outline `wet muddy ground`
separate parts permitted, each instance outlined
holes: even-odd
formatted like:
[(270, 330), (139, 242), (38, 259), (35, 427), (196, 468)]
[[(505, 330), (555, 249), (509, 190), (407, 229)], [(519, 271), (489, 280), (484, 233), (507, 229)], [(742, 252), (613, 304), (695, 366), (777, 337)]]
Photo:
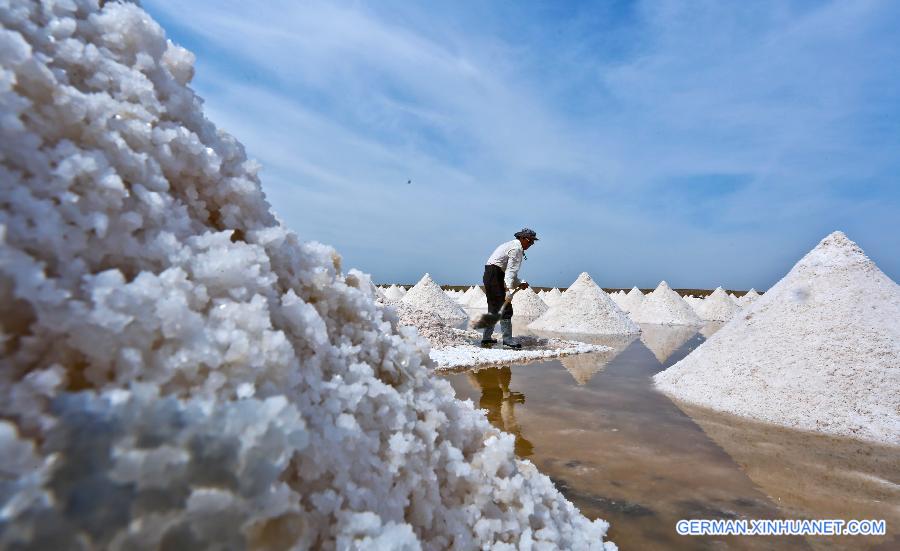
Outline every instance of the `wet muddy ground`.
[[(588, 517), (605, 519), (611, 523), (610, 538), (624, 549), (900, 549), (897, 528), (900, 522), (900, 450), (768, 426), (679, 404), (653, 389), (650, 376), (681, 359), (715, 331), (716, 327), (685, 329), (646, 326), (640, 339), (608, 343), (617, 349), (612, 353), (584, 355), (533, 364), (445, 374), (459, 396), (486, 410), (492, 424), (515, 435), (517, 454), (534, 462)], [(678, 536), (674, 528), (677, 520), (705, 518), (744, 519), (887, 519), (887, 537), (814, 537)]]

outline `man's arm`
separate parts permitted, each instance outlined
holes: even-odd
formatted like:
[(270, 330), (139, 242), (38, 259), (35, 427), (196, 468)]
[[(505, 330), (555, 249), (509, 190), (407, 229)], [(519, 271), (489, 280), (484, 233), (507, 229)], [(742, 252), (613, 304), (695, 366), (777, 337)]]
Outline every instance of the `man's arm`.
[(517, 247), (513, 247), (507, 254), (508, 256), (507, 269), (506, 267), (504, 282), (506, 289), (510, 291), (519, 286), (521, 282), (518, 278), (518, 273), (521, 266), (523, 255), (524, 257), (523, 250)]

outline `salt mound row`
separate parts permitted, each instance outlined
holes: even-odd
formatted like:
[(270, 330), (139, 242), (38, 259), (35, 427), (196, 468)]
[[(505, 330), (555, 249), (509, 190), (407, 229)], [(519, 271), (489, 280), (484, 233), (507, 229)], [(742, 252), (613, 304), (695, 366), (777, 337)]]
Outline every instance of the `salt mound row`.
[(690, 306), (675, 291), (670, 288), (666, 282), (662, 281), (654, 291), (644, 297), (641, 303), (631, 314), (631, 319), (638, 323), (648, 323), (666, 325), (699, 325), (703, 323)]
[(391, 285), (384, 293), (386, 299), (393, 302), (399, 301), (406, 295), (407, 291), (403, 287), (396, 285)]
[(483, 309), (487, 309), (488, 305), (486, 295), (480, 286), (475, 286), (464, 305), (469, 308)]
[(150, 16), (131, 2), (16, 2), (0, 11), (0, 171), (0, 324), (3, 338), (0, 377), (0, 446), (3, 468), (1, 549), (288, 548), (487, 548), (496, 547), (601, 548), (607, 524), (585, 519), (530, 462), (515, 459), (513, 437), (496, 431), (470, 404), (456, 400), (450, 384), (430, 377), (431, 362), (412, 330), (400, 328), (395, 313), (374, 303), (369, 276), (355, 270), (344, 273), (336, 250), (318, 243), (303, 243), (273, 216), (242, 145), (203, 117), (200, 100), (187, 85), (193, 74), (193, 55), (170, 42)]
[(529, 318), (537, 318), (547, 311), (548, 307), (530, 287), (515, 293), (512, 301), (513, 313), (514, 317)]
[(633, 322), (627, 316), (592, 279), (585, 271), (576, 280), (558, 300), (541, 316), (529, 325), (529, 329), (562, 333), (611, 335), (618, 334), (635, 334), (640, 332), (640, 328)]
[(828, 236), (798, 262), (783, 279), (680, 362), (654, 377), (658, 387), (676, 398), (715, 409), (789, 427), (900, 445), (900, 322), (900, 287), (877, 268), (858, 246), (839, 231)]
[(463, 320), (468, 318), (467, 314), (458, 304), (445, 294), (438, 284), (434, 282), (429, 273), (427, 273), (402, 297), (401, 302), (416, 308), (429, 311), (446, 320)]
[(464, 292), (460, 300), (460, 302), (463, 306), (467, 306), (469, 301), (475, 294), (475, 286), (472, 286)]
[(635, 286), (619, 301), (620, 306), (625, 312), (630, 313), (636, 310), (644, 300), (644, 294)]
[(728, 321), (736, 313), (741, 310), (741, 307), (731, 299), (721, 287), (717, 287), (712, 293), (696, 305), (694, 309), (699, 318), (704, 321)]

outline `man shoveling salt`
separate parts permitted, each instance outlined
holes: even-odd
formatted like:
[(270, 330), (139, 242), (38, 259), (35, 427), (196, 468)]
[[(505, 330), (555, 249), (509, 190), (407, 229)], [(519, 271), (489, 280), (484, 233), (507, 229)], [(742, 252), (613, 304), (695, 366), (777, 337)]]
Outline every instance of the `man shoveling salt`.
[(514, 234), (515, 239), (501, 244), (495, 249), (486, 262), (483, 278), (489, 311), (473, 324), (474, 328), (483, 330), (482, 346), (491, 346), (497, 342), (492, 336), (494, 328), (498, 320), (500, 321), (503, 347), (521, 349), (521, 344), (512, 338), (512, 324), (513, 310), (511, 299), (516, 290), (528, 288), (528, 283), (518, 278), (518, 273), (525, 258), (524, 252), (538, 240), (536, 232), (526, 227)]

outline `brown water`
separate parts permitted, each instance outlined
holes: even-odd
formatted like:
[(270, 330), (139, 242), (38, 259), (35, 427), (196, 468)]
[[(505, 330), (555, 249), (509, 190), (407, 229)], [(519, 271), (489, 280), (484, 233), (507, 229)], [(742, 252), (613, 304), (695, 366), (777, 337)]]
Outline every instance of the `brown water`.
[[(610, 538), (624, 549), (900, 549), (897, 528), (900, 524), (899, 450), (782, 429), (679, 405), (654, 390), (649, 377), (679, 360), (705, 339), (697, 330), (646, 328), (640, 340), (616, 344), (617, 352), (579, 356), (521, 366), (494, 368), (445, 375), (461, 397), (486, 410), (490, 422), (516, 436), (516, 454), (533, 462), (590, 518), (603, 518), (611, 523)], [(701, 537), (676, 535), (675, 523), (681, 518), (736, 518), (887, 519), (887, 537)]]

